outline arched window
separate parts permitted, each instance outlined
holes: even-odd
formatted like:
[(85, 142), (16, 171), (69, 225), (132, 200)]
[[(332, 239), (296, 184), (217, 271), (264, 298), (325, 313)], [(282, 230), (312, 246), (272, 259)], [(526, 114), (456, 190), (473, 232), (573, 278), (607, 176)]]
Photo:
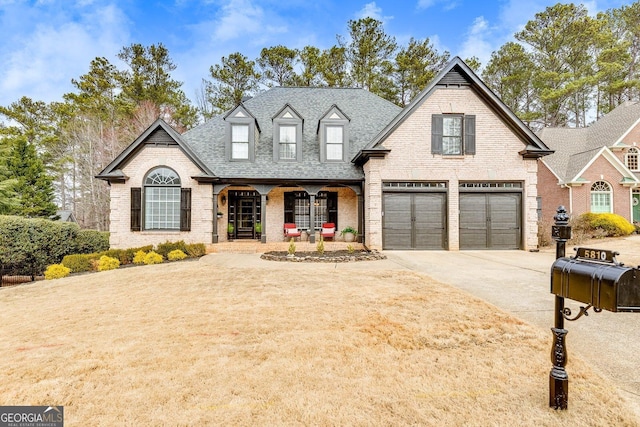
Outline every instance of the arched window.
[(634, 147), (629, 148), (629, 149), (625, 155), (625, 163), (628, 168), (633, 171), (638, 171), (639, 169), (639, 150), (635, 147)]
[(151, 230), (157, 229), (168, 230), (180, 230), (181, 198), (181, 182), (177, 173), (171, 169), (164, 167), (158, 167), (149, 172), (144, 181), (144, 229)]
[(612, 195), (611, 186), (607, 182), (603, 181), (597, 181), (591, 185), (591, 213), (612, 213), (612, 206), (611, 199)]

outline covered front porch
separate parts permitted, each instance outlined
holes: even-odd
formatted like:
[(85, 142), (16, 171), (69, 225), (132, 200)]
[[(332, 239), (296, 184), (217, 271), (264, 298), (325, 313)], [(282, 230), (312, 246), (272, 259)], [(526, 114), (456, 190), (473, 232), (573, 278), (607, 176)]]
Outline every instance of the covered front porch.
[(213, 184), (213, 210), (216, 214), (213, 223), (213, 235), (211, 240), (214, 245), (226, 242), (246, 241), (257, 241), (263, 244), (285, 242), (283, 228), (285, 223), (295, 223), (302, 235), (296, 239), (296, 244), (308, 243), (314, 250), (323, 223), (334, 223), (336, 227), (335, 237), (329, 240), (337, 242), (343, 239), (339, 232), (347, 226), (358, 230), (357, 242), (361, 242), (360, 236), (364, 235), (364, 203), (361, 182), (332, 183), (283, 183), (263, 184), (230, 182), (226, 184)]

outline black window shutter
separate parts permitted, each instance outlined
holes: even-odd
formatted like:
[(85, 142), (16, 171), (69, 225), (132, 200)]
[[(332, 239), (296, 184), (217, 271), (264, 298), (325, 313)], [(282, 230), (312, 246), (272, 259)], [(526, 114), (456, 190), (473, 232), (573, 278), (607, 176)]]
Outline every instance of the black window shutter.
[(443, 126), (443, 115), (432, 115), (432, 124), (431, 128), (432, 132), (431, 139), (431, 154), (442, 154), (442, 148)]
[(284, 223), (294, 223), (295, 221), (294, 211), (295, 207), (295, 193), (291, 192), (286, 192), (284, 195)]
[(181, 202), (180, 231), (190, 231), (191, 219), (191, 188), (181, 188)]
[(130, 223), (131, 227), (131, 231), (141, 231), (141, 187), (135, 187), (131, 189), (131, 219)]
[(327, 192), (327, 206), (328, 214), (327, 216), (328, 220), (327, 222), (336, 224), (336, 229), (338, 226), (337, 222), (338, 216), (338, 192)]
[(476, 115), (468, 115), (464, 117), (464, 154), (475, 155), (476, 153), (475, 128)]

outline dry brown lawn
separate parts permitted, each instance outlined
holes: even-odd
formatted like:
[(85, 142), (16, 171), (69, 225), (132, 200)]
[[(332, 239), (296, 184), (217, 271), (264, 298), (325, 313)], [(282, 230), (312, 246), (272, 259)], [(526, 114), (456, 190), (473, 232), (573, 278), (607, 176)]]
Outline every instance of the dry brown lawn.
[(551, 332), (539, 330), (459, 291), (418, 274), (380, 269), (385, 261), (341, 265), (275, 263), (244, 255), (248, 266), (223, 267), (223, 260), (231, 255), (210, 255), (198, 261), (129, 268), (0, 289), (0, 361), (0, 405), (64, 405), (67, 426), (166, 425), (370, 425), (480, 426), (637, 425), (636, 420), (611, 383), (599, 377), (580, 360), (571, 357), (568, 368), (571, 373), (569, 411), (556, 411), (548, 407)]

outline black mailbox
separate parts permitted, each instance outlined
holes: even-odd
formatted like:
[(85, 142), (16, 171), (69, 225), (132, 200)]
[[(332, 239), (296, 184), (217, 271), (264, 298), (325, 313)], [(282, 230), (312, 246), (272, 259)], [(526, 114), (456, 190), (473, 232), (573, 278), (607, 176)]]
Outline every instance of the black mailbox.
[(578, 248), (576, 256), (571, 258), (563, 257), (559, 258), (553, 263), (551, 273), (551, 292), (561, 297), (567, 298), (591, 305), (597, 309), (603, 309), (614, 312), (640, 312), (640, 270), (622, 265), (615, 260), (615, 252), (583, 248)]

